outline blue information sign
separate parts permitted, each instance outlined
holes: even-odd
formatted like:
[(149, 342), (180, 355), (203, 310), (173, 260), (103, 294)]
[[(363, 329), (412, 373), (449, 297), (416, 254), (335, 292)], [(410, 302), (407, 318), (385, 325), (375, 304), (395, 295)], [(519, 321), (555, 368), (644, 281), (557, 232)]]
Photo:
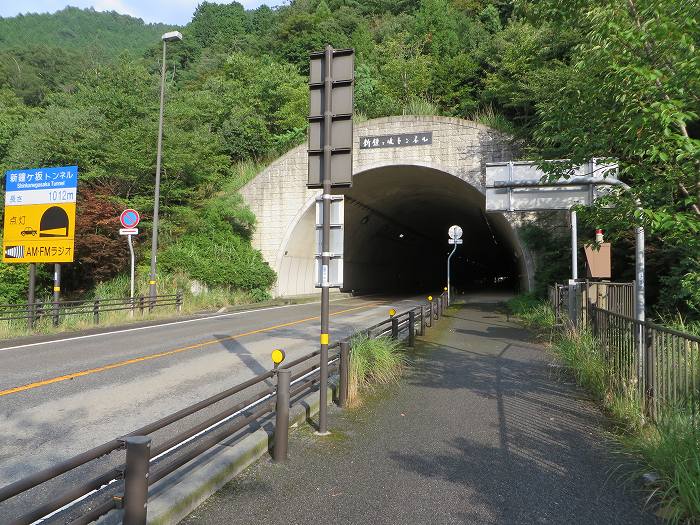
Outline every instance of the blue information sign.
[(78, 166), (59, 167), (19, 170), (12, 170), (6, 171), (6, 192), (51, 189), (77, 188), (78, 172)]

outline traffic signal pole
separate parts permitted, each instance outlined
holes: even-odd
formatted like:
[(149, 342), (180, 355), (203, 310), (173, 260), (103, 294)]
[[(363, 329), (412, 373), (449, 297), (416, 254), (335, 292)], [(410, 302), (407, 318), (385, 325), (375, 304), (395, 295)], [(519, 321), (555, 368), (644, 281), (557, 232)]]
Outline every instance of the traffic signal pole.
[(330, 286), (329, 277), (330, 255), (330, 224), (331, 202), (331, 145), (332, 107), (331, 101), (333, 84), (332, 77), (333, 48), (328, 44), (325, 49), (324, 60), (324, 102), (323, 147), (324, 152), (323, 169), (322, 233), (321, 312), (321, 328), (320, 341), (321, 345), (320, 362), (319, 423), (318, 434), (323, 435), (328, 434), (327, 425), (327, 395), (328, 373), (329, 321), (329, 296)]

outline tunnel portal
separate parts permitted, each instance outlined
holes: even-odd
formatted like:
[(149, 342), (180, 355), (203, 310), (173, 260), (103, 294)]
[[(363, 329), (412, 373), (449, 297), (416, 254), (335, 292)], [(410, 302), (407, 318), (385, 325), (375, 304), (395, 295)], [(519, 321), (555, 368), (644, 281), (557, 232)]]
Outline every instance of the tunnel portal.
[[(447, 229), (455, 223), (464, 229), (463, 240), (452, 260), (452, 283), (459, 290), (481, 290), (495, 287), (526, 290), (531, 288), (533, 270), (530, 255), (519, 239), (517, 229), (523, 218), (484, 212), (484, 163), (513, 159), (510, 137), (475, 123), (454, 118), (401, 116), (369, 121), (355, 126), (356, 147), (353, 155), (353, 187), (345, 190), (344, 290), (359, 293), (392, 292), (420, 293), (439, 290), (445, 285), (447, 256), (452, 248), (447, 242)], [(291, 296), (314, 292), (315, 200), (320, 191), (306, 189), (306, 146), (300, 146), (279, 159), (243, 188), (242, 193), (258, 220), (253, 242), (277, 273), (276, 296)], [(412, 137), (430, 137), (425, 143), (399, 147), (371, 147), (373, 143)]]

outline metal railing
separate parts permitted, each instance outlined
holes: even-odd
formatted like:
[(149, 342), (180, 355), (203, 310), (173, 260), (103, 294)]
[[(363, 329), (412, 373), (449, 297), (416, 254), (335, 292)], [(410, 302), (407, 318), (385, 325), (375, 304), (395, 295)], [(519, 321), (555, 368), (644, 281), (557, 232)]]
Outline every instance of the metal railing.
[(665, 407), (684, 407), (696, 416), (700, 410), (700, 337), (657, 325), (648, 321), (640, 322), (629, 316), (590, 306), (588, 318), (591, 332), (600, 345), (603, 357), (608, 367), (613, 388), (626, 395), (636, 395), (643, 400), (645, 409), (649, 416), (656, 418)]
[(183, 294), (180, 290), (174, 294), (157, 295), (153, 298), (141, 296), (130, 298), (124, 298), (106, 299), (96, 298), (88, 300), (52, 301), (0, 305), (0, 321), (6, 321), (27, 320), (29, 328), (33, 329), (40, 320), (50, 317), (54, 326), (58, 326), (63, 317), (84, 315), (88, 317), (92, 316), (93, 324), (100, 324), (100, 314), (119, 311), (137, 312), (142, 315), (156, 308), (174, 305), (179, 313), (183, 304)]
[[(26, 525), (61, 514), (62, 523), (81, 524), (89, 523), (117, 509), (123, 509), (122, 523), (129, 525), (145, 522), (149, 487), (224, 440), (237, 441), (275, 416), (273, 458), (279, 462), (286, 459), (290, 401), (315, 389), (319, 381), (319, 349), (259, 375), (123, 436), (109, 441), (80, 454), (0, 488), (0, 503), (16, 501), (17, 515), (5, 522), (14, 525)], [(359, 334), (374, 338), (380, 337), (405, 338), (409, 347), (414, 347), (416, 332), (421, 336), (443, 313), (448, 303), (444, 293), (434, 300), (383, 320), (330, 346), (329, 372), (338, 372), (337, 402), (342, 407), (346, 406), (349, 377), (349, 368), (352, 338)], [(182, 431), (182, 421), (198, 416), (197, 423)], [(92, 475), (78, 470), (89, 465), (94, 466)]]
[[(561, 324), (566, 320), (571, 318), (571, 312), (576, 311), (575, 324), (582, 323), (587, 324), (588, 306), (592, 305), (602, 309), (630, 317), (634, 317), (635, 299), (635, 282), (626, 283), (614, 282), (597, 282), (585, 280), (587, 281), (578, 281), (573, 285), (555, 283), (554, 285), (549, 287), (549, 301), (554, 310), (557, 324)], [(575, 291), (574, 296), (570, 297), (571, 290)]]

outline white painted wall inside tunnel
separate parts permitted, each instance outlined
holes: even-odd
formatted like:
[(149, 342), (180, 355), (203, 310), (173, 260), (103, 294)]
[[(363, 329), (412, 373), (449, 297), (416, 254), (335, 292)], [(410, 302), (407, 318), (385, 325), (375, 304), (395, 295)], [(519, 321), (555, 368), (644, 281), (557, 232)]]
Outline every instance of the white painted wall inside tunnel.
[(291, 223), (284, 237), (283, 248), (278, 255), (275, 266), (278, 276), (276, 287), (276, 295), (282, 297), (311, 294), (317, 291), (314, 282), (315, 260), (314, 254), (315, 230), (315, 197), (307, 203), (305, 208), (296, 220)]

